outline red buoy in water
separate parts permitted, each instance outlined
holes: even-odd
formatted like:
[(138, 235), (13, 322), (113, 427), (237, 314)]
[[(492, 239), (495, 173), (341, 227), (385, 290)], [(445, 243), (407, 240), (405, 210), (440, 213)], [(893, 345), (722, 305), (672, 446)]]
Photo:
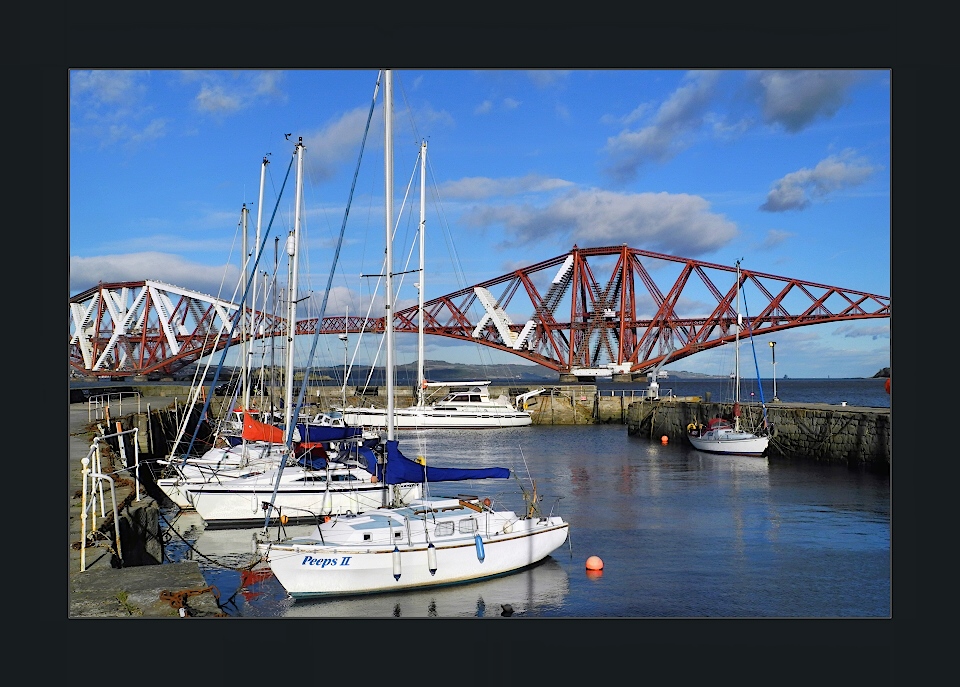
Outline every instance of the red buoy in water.
[(586, 561), (586, 570), (603, 570), (603, 562), (601, 558), (594, 555), (589, 557)]
[(888, 377), (885, 382), (885, 389), (888, 394), (892, 393), (891, 392), (891, 378)]

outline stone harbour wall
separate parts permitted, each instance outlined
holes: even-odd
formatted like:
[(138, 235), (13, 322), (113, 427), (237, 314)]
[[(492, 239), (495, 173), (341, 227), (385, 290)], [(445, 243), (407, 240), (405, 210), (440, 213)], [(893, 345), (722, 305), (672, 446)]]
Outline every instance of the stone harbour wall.
[[(883, 469), (889, 469), (891, 454), (891, 413), (889, 408), (873, 408), (816, 404), (770, 404), (767, 409), (767, 419), (772, 428), (768, 456), (792, 459), (802, 459)], [(709, 419), (717, 416), (728, 417), (732, 416), (732, 404), (698, 402), (641, 400), (630, 405), (627, 414), (627, 430), (629, 435), (641, 435), (656, 439), (665, 435), (670, 440), (684, 440), (688, 425), (695, 423), (705, 424)], [(759, 404), (742, 404), (742, 417), (759, 419), (762, 409)]]

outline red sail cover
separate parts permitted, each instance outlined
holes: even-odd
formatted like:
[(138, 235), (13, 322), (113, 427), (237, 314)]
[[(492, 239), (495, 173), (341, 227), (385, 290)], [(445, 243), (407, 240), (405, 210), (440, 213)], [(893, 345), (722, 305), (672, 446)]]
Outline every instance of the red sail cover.
[(243, 425), (242, 438), (247, 441), (261, 441), (275, 443), (285, 443), (283, 430), (278, 427), (261, 422), (255, 419), (248, 413), (243, 412)]

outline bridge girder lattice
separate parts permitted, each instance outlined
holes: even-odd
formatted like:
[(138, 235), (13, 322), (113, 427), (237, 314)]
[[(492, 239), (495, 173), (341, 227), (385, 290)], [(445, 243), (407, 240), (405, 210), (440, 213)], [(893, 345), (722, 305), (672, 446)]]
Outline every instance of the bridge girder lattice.
[[(476, 343), (513, 354), (564, 375), (576, 369), (616, 365), (619, 372), (637, 374), (731, 342), (737, 337), (736, 267), (624, 247), (574, 248), (567, 253), (424, 302), (424, 334)], [(239, 318), (240, 305), (154, 280), (141, 282), (103, 283), (70, 299), (70, 366), (79, 372), (96, 376), (170, 374), (226, 346), (239, 344), (242, 338), (254, 339), (288, 335), (284, 318), (247, 307)], [(890, 297), (741, 268), (741, 335), (759, 336), (802, 326), (891, 317)], [(384, 318), (334, 316), (297, 320), (296, 335), (314, 334), (373, 333), (385, 332)], [(419, 321), (417, 305), (394, 313), (394, 332), (417, 333)]]

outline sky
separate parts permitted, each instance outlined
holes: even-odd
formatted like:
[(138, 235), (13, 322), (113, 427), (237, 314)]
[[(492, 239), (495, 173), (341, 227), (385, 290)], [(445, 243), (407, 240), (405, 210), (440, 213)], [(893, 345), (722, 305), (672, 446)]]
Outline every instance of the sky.
[[(618, 245), (731, 266), (739, 259), (746, 269), (889, 297), (891, 293), (891, 82), (889, 70), (394, 70), (395, 206), (415, 223), (419, 207), (419, 173), (415, 166), (421, 141), (426, 140), (429, 199), (424, 280), (428, 300), (580, 248)], [(294, 169), (278, 202), (297, 139), (305, 145), (300, 294), (308, 294), (299, 315), (306, 318), (325, 292), (341, 227), (346, 227), (325, 312), (382, 316), (373, 276), (381, 273), (384, 250), (382, 94), (378, 94), (359, 173), (356, 169), (378, 73), (374, 70), (71, 70), (69, 81), (70, 295), (104, 282), (152, 279), (235, 301), (241, 261), (240, 208), (249, 208), (249, 245), (258, 221), (272, 229), (258, 270), (274, 270), (274, 237), (284, 237), (294, 225)], [(870, 320), (800, 327), (776, 333), (776, 374), (794, 377), (869, 377), (890, 364), (890, 320)], [(439, 337), (426, 337), (426, 359), (474, 364), (527, 363), (523, 358)], [(729, 346), (668, 363), (666, 369), (725, 375), (729, 370)], [(417, 268), (409, 221), (403, 220), (393, 252), (395, 270)], [(327, 335), (318, 350), (317, 365), (343, 362), (344, 345)], [(416, 360), (416, 336), (397, 335), (397, 363)], [(417, 304), (412, 277), (399, 289), (397, 309)], [(760, 374), (771, 375), (767, 340), (758, 340)], [(356, 360), (376, 357), (376, 341), (367, 339)], [(258, 209), (262, 160), (267, 158), (263, 205)], [(531, 313), (509, 312), (514, 322), (524, 322)], [(282, 238), (278, 272), (285, 278)]]

